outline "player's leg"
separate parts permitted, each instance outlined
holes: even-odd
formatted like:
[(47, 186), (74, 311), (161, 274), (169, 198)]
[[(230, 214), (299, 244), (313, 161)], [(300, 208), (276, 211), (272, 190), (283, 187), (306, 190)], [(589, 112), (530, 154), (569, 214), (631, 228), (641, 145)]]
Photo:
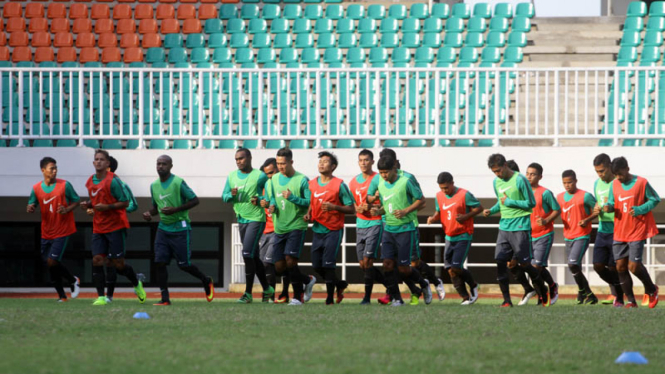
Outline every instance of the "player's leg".
[[(335, 271), (336, 267), (337, 255), (340, 248), (343, 237), (342, 230), (335, 230), (337, 231), (332, 231), (326, 234), (324, 242), (323, 261), (323, 267), (325, 270), (325, 279), (327, 290), (330, 296), (330, 290), (336, 291), (336, 297), (335, 301), (337, 304), (341, 303), (344, 297), (344, 293), (348, 287), (348, 282), (339, 279)], [(327, 286), (330, 284), (334, 285), (331, 287)]]
[[(553, 242), (553, 235), (547, 235), (549, 236), (542, 237), (536, 240), (532, 241), (533, 255), (532, 265), (539, 271), (544, 282), (548, 285), (550, 300), (550, 305), (553, 305), (558, 299), (558, 285), (555, 283), (551, 274), (547, 268), (548, 264), (549, 254), (550, 254)], [(543, 300), (539, 298), (539, 305)]]
[(459, 254), (457, 257), (457, 261), (455, 261), (455, 253), (460, 251), (460, 246), (465, 244), (468, 241), (452, 241), (446, 240), (444, 254), (444, 263), (454, 287), (460, 296), (462, 297), (463, 303), (469, 300), (469, 295), (467, 291), (465, 283), (461, 277), (462, 271), (462, 267)]
[(416, 237), (416, 230), (394, 234), (398, 244), (398, 269), (401, 278), (409, 288), (412, 294), (411, 301), (411, 305), (417, 305), (419, 296), (423, 295), (427, 305), (431, 302), (431, 291), (428, 280), (424, 279), (417, 269), (410, 266), (415, 253), (418, 251)]
[[(257, 268), (261, 267), (265, 276), (265, 281), (268, 287), (263, 293), (262, 302), (267, 302), (274, 301), (276, 281), (274, 271), (272, 273), (270, 278), (268, 272), (269, 263), (266, 259), (266, 255), (271, 244), (270, 244), (273, 233), (269, 233), (267, 234), (262, 234), (259, 240), (259, 255), (257, 258), (255, 263)], [(260, 262), (260, 265), (257, 263)]]
[(653, 282), (647, 270), (642, 262), (645, 241), (636, 241), (634, 242), (629, 242), (629, 262), (628, 266), (631, 273), (632, 273), (643, 283), (645, 292), (649, 298), (649, 307), (654, 308), (658, 302), (658, 287)]
[(442, 280), (436, 276), (434, 269), (425, 262), (422, 258), (422, 252), (420, 246), (420, 232), (416, 227), (416, 251), (413, 253), (417, 254), (417, 257), (412, 265), (420, 272), (423, 278), (427, 279), (430, 285), (434, 285), (438, 295), (440, 301), (445, 299), (445, 292), (444, 285)]
[[(368, 228), (358, 229), (358, 233), (359, 241), (357, 247), (359, 261), (364, 272), (365, 290), (365, 295), (361, 304), (369, 304), (370, 302), (374, 284), (377, 283), (383, 284), (384, 280), (383, 275), (379, 269), (374, 266), (374, 261), (377, 257), (383, 234), (383, 225), (377, 225)], [(390, 301), (388, 297), (388, 302)]]
[(170, 262), (172, 255), (171, 249), (165, 231), (158, 229), (155, 237), (154, 250), (155, 254), (154, 257), (156, 278), (159, 289), (160, 287), (161, 299), (159, 303), (153, 304), (159, 306), (166, 306), (171, 305), (169, 289), (168, 288), (168, 273), (167, 266)]
[(117, 272), (111, 261), (107, 258), (105, 262), (106, 278), (106, 296), (107, 302), (112, 302), (117, 281)]
[(67, 297), (63, 288), (62, 277), (60, 271), (60, 269), (56, 266), (59, 253), (52, 251), (53, 245), (54, 240), (41, 239), (41, 250), (42, 258), (47, 266), (48, 268), (50, 278), (52, 282), (57, 293), (59, 302), (67, 302)]
[(616, 304), (616, 306), (623, 306), (623, 291), (621, 288), (616, 269), (616, 264), (613, 260), (612, 248), (613, 238), (613, 233), (604, 233), (598, 232), (595, 240), (593, 254), (593, 266), (595, 271), (603, 281), (605, 281), (609, 286), (612, 297), (609, 299), (603, 302), (603, 304), (610, 303)]
[(108, 255), (109, 242), (105, 234), (92, 233), (92, 253), (93, 257), (92, 262), (92, 280), (97, 292), (98, 297), (92, 305), (106, 305), (106, 300), (104, 291), (105, 285), (105, 277), (104, 266), (106, 258)]
[(254, 248), (254, 235), (248, 235), (248, 230), (253, 231), (251, 227), (252, 223), (239, 223), (239, 232), (242, 244), (242, 255), (245, 267), (245, 273), (246, 283), (245, 292), (238, 301), (240, 303), (252, 303), (252, 292), (256, 270), (253, 256)]
[[(383, 235), (381, 246), (381, 256), (383, 261), (384, 275), (384, 279), (387, 292), (390, 296), (392, 305), (397, 306), (404, 305), (398, 285), (398, 280), (396, 272), (397, 244), (393, 233), (385, 231)], [(384, 304), (380, 300), (379, 303)]]
[(631, 275), (630, 275), (628, 266), (629, 262), (629, 244), (626, 242), (619, 242), (615, 241), (613, 244), (613, 257), (616, 262), (616, 266), (622, 290), (627, 301), (626, 307), (637, 307), (637, 305), (633, 291), (633, 283)]
[(513, 307), (510, 294), (508, 268), (508, 263), (513, 259), (513, 251), (508, 240), (506, 232), (502, 230), (499, 230), (495, 251), (495, 260), (497, 264), (497, 280), (504, 300), (501, 307)]
[(326, 301), (326, 305), (333, 304), (334, 288), (334, 284), (328, 284), (326, 277), (326, 271), (323, 266), (324, 262), (325, 238), (325, 234), (317, 233), (313, 233), (313, 237), (311, 249), (311, 262), (313, 267), (315, 271), (321, 278), (325, 280), (326, 284), (327, 297)]
[(550, 305), (549, 291), (542, 278), (539, 271), (531, 264), (533, 257), (531, 237), (531, 231), (513, 231), (515, 232), (510, 232), (509, 239), (510, 244), (514, 251), (520, 266), (531, 279), (534, 288), (538, 296), (542, 298), (544, 307)]
[(266, 268), (266, 273), (270, 276), (274, 277), (276, 283), (277, 276), (282, 276), (282, 280), (283, 284), (281, 294), (276, 298), (275, 303), (287, 303), (289, 300), (288, 292), (290, 283), (290, 278), (287, 271), (284, 253), (286, 242), (288, 238), (288, 234), (277, 234), (275, 233), (272, 238), (272, 243), (267, 253), (266, 257), (268, 264)]
[(214, 298), (214, 282), (212, 277), (206, 275), (195, 265), (191, 261), (191, 230), (184, 230), (186, 231), (174, 232), (165, 232), (171, 250), (177, 262), (178, 268), (187, 273), (200, 280), (206, 296), (206, 301), (211, 302)]
[(587, 280), (581, 268), (582, 259), (588, 247), (589, 239), (579, 239), (581, 240), (570, 241), (566, 241), (566, 252), (568, 255), (568, 266), (578, 287), (577, 305), (585, 303), (592, 304), (596, 304), (598, 301), (596, 297), (592, 292), (590, 288)]
[[(306, 230), (294, 230), (289, 233), (284, 252), (287, 266), (294, 292), (294, 298), (289, 305), (300, 305), (304, 302), (308, 301), (311, 296), (311, 291), (314, 285), (316, 278), (302, 274), (298, 264), (304, 244)], [(303, 288), (306, 283), (307, 287), (305, 294), (303, 296)]]
[(132, 266), (124, 261), (125, 251), (126, 229), (120, 229), (105, 235), (109, 242), (109, 257), (116, 269), (117, 273), (127, 278), (134, 288), (134, 291), (140, 303), (145, 303), (146, 295), (142, 282), (138, 278)]

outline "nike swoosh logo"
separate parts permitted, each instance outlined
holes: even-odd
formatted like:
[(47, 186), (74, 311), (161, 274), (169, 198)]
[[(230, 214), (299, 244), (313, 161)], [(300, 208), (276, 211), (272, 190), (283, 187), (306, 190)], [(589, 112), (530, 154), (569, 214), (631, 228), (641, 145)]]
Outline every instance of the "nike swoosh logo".
[(623, 197), (619, 196), (618, 199), (621, 203), (622, 202), (628, 199), (633, 197), (633, 195), (625, 197), (621, 198)]
[(50, 202), (56, 198), (57, 197), (52, 197), (51, 199), (47, 200), (43, 200), (43, 204), (45, 205), (50, 203)]
[(325, 191), (321, 193), (315, 193), (314, 196), (316, 198), (320, 197), (321, 196), (322, 196), (328, 192), (329, 191)]
[(443, 210), (446, 210), (452, 207), (453, 206), (457, 204), (455, 203), (452, 204), (448, 206), (445, 205), (445, 203), (442, 207)]
[(93, 197), (97, 195), (101, 189), (97, 189), (99, 190), (91, 191), (91, 194)]
[(511, 186), (509, 187), (508, 187), (504, 189), (499, 189), (499, 193), (503, 194), (504, 193), (513, 187)]
[(360, 187), (359, 190), (362, 190), (360, 191), (367, 189), (367, 187)]
[(563, 212), (565, 213), (567, 212), (575, 206), (575, 204), (572, 205), (566, 209), (567, 208), (563, 208)]
[(609, 191), (609, 189), (606, 190), (598, 191), (598, 194), (601, 195), (607, 194)]
[(384, 201), (388, 201), (390, 198), (394, 196), (394, 193), (390, 195), (385, 197), (384, 200)]
[(167, 197), (171, 195), (172, 194), (162, 195), (160, 193), (159, 198), (160, 196), (160, 200), (162, 200)]

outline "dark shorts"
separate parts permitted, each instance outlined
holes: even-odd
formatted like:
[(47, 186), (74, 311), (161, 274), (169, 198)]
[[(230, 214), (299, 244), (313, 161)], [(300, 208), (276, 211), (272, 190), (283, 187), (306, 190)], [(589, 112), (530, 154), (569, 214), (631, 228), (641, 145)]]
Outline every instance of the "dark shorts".
[(578, 239), (580, 240), (569, 241), (565, 241), (565, 248), (568, 259), (568, 265), (576, 265), (580, 266), (582, 264), (582, 260), (589, 246), (589, 239)]
[(273, 241), (273, 246), (274, 258), (272, 263), (282, 260), (287, 256), (298, 258), (301, 256), (302, 249), (304, 245), (306, 230), (294, 230), (290, 232), (282, 234), (275, 234)]
[(633, 262), (640, 263), (643, 261), (643, 256), (645, 241), (623, 242), (618, 242), (614, 241), (613, 244), (613, 253), (615, 261), (621, 259), (628, 257), (629, 262)]
[(272, 242), (275, 235), (272, 231), (271, 233), (266, 233), (262, 235), (259, 241), (259, 252), (260, 260), (265, 263), (272, 263), (273, 251), (273, 247)]
[(413, 252), (417, 250), (416, 245), (417, 240), (416, 235), (416, 230), (409, 231), (398, 233), (394, 233), (386, 231), (384, 232), (381, 245), (382, 251), (382, 258), (384, 259), (397, 260), (399, 266), (409, 266), (413, 255)]
[(602, 233), (598, 232), (595, 240), (593, 254), (593, 263), (601, 263), (607, 266), (614, 267), (616, 264), (613, 253), (613, 233)]
[(57, 261), (61, 261), (68, 244), (69, 240), (69, 236), (65, 236), (60, 238), (50, 239), (41, 239), (41, 255), (44, 262), (50, 259)]
[(383, 225), (378, 225), (365, 228), (358, 228), (357, 230), (356, 249), (358, 257), (358, 261), (362, 261), (365, 258), (373, 259), (377, 257), (383, 234)]
[(343, 236), (343, 230), (335, 230), (324, 234), (314, 233), (311, 251), (311, 260), (313, 268), (336, 268), (336, 259), (341, 243)]
[(553, 242), (554, 235), (553, 234), (543, 237), (539, 238), (536, 240), (532, 240), (532, 247), (533, 257), (532, 264), (544, 267), (548, 267), (548, 261)]
[(124, 258), (125, 254), (125, 241), (127, 233), (125, 228), (111, 232), (102, 234), (97, 233), (93, 233), (92, 238), (92, 251), (93, 257), (99, 255), (107, 257), (110, 259), (115, 259)]
[(243, 223), (239, 224), (239, 230), (242, 243), (242, 254), (243, 258), (254, 258), (258, 254), (259, 242), (265, 227), (265, 222), (251, 222), (247, 223)]
[(531, 235), (530, 231), (509, 231), (499, 230), (495, 252), (495, 261), (509, 262), (514, 258), (520, 263), (528, 263), (533, 259), (532, 250)]
[(190, 230), (174, 232), (170, 232), (159, 229), (158, 228), (155, 240), (155, 262), (170, 264), (171, 258), (175, 258), (178, 266), (189, 266), (191, 263), (191, 251), (190, 247), (191, 239)]
[(471, 244), (471, 240), (466, 240), (452, 241), (446, 240), (445, 244), (444, 259), (444, 264), (446, 269), (453, 268), (462, 269), (467, 258)]

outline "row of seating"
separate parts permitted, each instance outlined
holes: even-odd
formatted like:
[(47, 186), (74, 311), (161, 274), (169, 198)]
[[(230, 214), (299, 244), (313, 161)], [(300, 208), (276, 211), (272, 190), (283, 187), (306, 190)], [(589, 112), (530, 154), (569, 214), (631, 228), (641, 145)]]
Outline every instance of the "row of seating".
[[(149, 4), (138, 4), (134, 8), (127, 4), (116, 4), (111, 12), (111, 6), (104, 4), (95, 4), (88, 8), (87, 4), (75, 3), (70, 5), (68, 10), (63, 3), (51, 3), (46, 8), (40, 3), (28, 3), (25, 8), (25, 13), (22, 12), (21, 3), (9, 2), (3, 8), (2, 18), (6, 19), (23, 17), (27, 19), (34, 19), (47, 18), (52, 20), (69, 18), (71, 20), (89, 18), (93, 20), (104, 19), (133, 19), (137, 20), (155, 18), (159, 20), (174, 18), (182, 20), (193, 18), (204, 20), (218, 17), (218, 8), (213, 4), (200, 4), (196, 6), (191, 4), (181, 4), (177, 8), (169, 4), (161, 4), (155, 7)], [(235, 5), (230, 6), (238, 9)]]

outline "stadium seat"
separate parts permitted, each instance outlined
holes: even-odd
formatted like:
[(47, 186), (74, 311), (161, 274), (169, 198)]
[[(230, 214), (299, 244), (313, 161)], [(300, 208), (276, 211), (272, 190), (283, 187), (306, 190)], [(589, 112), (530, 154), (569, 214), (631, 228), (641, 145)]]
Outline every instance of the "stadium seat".
[(230, 47), (235, 49), (240, 48), (245, 48), (249, 47), (249, 36), (246, 34), (235, 33), (237, 34), (231, 34), (231, 39), (230, 37), (229, 45)]
[[(109, 6), (106, 4), (102, 4), (96, 3), (92, 5), (91, 10), (90, 16), (92, 20), (106, 19), (110, 19), (111, 14)], [(51, 4), (49, 7), (49, 15), (51, 6), (56, 4)], [(63, 13), (64, 11), (64, 4), (63, 6)], [(53, 18), (50, 15), (49, 18)], [(57, 17), (60, 18), (65, 18), (63, 17)]]
[[(643, 45), (646, 47), (655, 46), (659, 47), (663, 45), (663, 35), (660, 31), (652, 30), (646, 32)], [(627, 45), (636, 47), (640, 45), (639, 33), (635, 32), (628, 32), (629, 36), (630, 35), (628, 43), (631, 44), (624, 44), (624, 39), (626, 36), (626, 32), (624, 32), (621, 42), (621, 46)], [(637, 37), (634, 35), (637, 34)]]
[(388, 17), (381, 21), (380, 27), (379, 29), (380, 33), (395, 33), (399, 31), (399, 27), (398, 22), (396, 19)]
[(405, 5), (401, 4), (394, 4), (389, 7), (388, 16), (392, 18), (394, 18), (398, 20), (404, 20), (407, 16), (407, 9)]
[(364, 18), (360, 20), (359, 19), (358, 28), (358, 32), (361, 34), (369, 33), (373, 34), (376, 33), (377, 29), (377, 24), (375, 20), (370, 18)]
[(641, 32), (644, 28), (644, 22), (642, 18), (640, 17), (626, 17), (624, 24), (624, 31), (626, 30), (637, 31)]
[[(509, 28), (509, 24), (508, 19), (503, 17), (499, 17), (495, 15), (490, 21), (489, 28), (490, 31), (496, 31), (507, 32)], [(520, 31), (529, 31), (527, 30), (517, 30)], [(529, 22), (529, 30), (530, 28), (530, 20)], [(528, 20), (528, 17), (524, 19)]]
[(75, 19), (73, 23), (72, 32), (75, 34), (85, 33), (89, 33), (93, 31), (92, 22), (90, 19), (86, 18), (78, 18), (80, 19)]
[[(530, 18), (518, 16), (520, 17), (515, 17), (515, 18), (512, 23), (512, 29), (513, 31), (524, 32), (529, 32), (531, 29), (531, 23)], [(659, 24), (660, 28), (661, 26), (661, 31), (665, 29), (665, 18), (661, 18), (661, 22)]]
[[(136, 23), (133, 19), (129, 18), (131, 19), (121, 19), (117, 21), (116, 33), (120, 35), (130, 33), (135, 33), (136, 29)], [(123, 5), (127, 5), (125, 4), (120, 4)]]
[[(278, 49), (291, 47), (293, 44), (293, 40), (291, 34), (285, 33), (276, 34), (274, 38), (273, 45), (274, 48)], [(307, 38), (311, 39), (312, 46), (313, 44), (313, 36), (310, 34), (299, 34), (295, 37), (303, 39)]]
[(33, 18), (32, 20), (31, 18), (28, 26), (28, 30), (30, 33), (41, 32), (47, 32), (48, 30), (48, 20), (44, 18)]
[(340, 36), (339, 34), (338, 47), (341, 48), (346, 49), (354, 47), (358, 46), (357, 45), (357, 39), (355, 34), (341, 34)]
[(425, 33), (423, 38), (422, 45), (426, 47), (433, 48), (439, 48), (441, 45), (441, 38), (439, 33)]
[(290, 20), (294, 20), (302, 17), (302, 9), (299, 4), (287, 4), (284, 6), (284, 10), (283, 15), (285, 19)]
[[(508, 39), (508, 46), (521, 47), (526, 47), (527, 45), (527, 41), (526, 34), (523, 32), (516, 32), (514, 31), (509, 34)], [(502, 36), (503, 36), (503, 33), (498, 32), (494, 32), (496, 33)], [(490, 45), (493, 46), (500, 46), (498, 45)], [(490, 33), (490, 38), (492, 35), (492, 33)]]
[(163, 19), (161, 24), (160, 33), (163, 34), (176, 34), (180, 32), (180, 25), (177, 19)]
[(374, 33), (365, 33), (360, 35), (360, 37), (358, 46), (364, 48), (372, 48), (378, 46), (378, 38), (376, 34)]
[(654, 17), (664, 17), (665, 15), (665, 2), (661, 1), (653, 1), (655, 2), (651, 2), (649, 9), (649, 18)]
[(72, 47), (61, 47), (58, 49), (57, 56), (57, 62), (61, 64), (68, 62), (75, 62), (77, 59), (77, 54), (76, 50)]
[(467, 29), (468, 32), (483, 33), (486, 31), (487, 27), (486, 21), (484, 18), (475, 16), (470, 18), (468, 22)]
[(243, 4), (243, 5), (241, 9), (240, 16), (241, 19), (246, 20), (256, 19), (260, 17), (260, 13), (258, 5), (252, 4)]
[(266, 33), (268, 29), (267, 27), (267, 23), (265, 20), (256, 18), (258, 19), (253, 19), (249, 21), (248, 28), (248, 34)]
[(35, 54), (34, 58), (36, 63), (48, 62), (56, 60), (55, 59), (55, 54), (53, 49), (49, 46), (45, 46), (43, 47), (39, 47), (35, 49)]
[(132, 33), (126, 33), (128, 34), (123, 34), (120, 39), (120, 48), (131, 48), (138, 47), (140, 43), (138, 34)]
[(52, 34), (55, 34), (61, 32), (69, 32), (70, 30), (70, 24), (68, 19), (62, 18), (58, 18), (60, 19), (55, 19), (51, 21), (51, 23), (50, 30)]
[(12, 62), (16, 63), (19, 62), (27, 62), (32, 61), (32, 52), (30, 48), (25, 46), (23, 47), (14, 47), (14, 48), (11, 55), (12, 55)]
[(481, 48), (485, 45), (484, 37), (482, 32), (468, 32), (466, 35), (465, 41), (464, 42), (464, 46), (469, 47)]
[(154, 17), (154, 11), (152, 6), (148, 4), (137, 4), (134, 10), (134, 19), (139, 21), (145, 19), (153, 19)]
[(25, 31), (26, 29), (26, 24), (25, 20), (21, 17), (14, 17), (8, 19), (5, 27), (5, 31), (9, 33), (20, 31)]
[(469, 19), (471, 15), (471, 8), (469, 4), (462, 3), (458, 3), (453, 5), (452, 12), (452, 16), (457, 17), (463, 19)]
[(9, 46), (11, 47), (28, 46), (29, 44), (29, 34), (25, 32), (21, 31), (17, 32), (13, 32), (10, 36), (9, 41)]
[[(461, 18), (454, 16), (448, 19), (445, 23), (445, 28), (446, 34), (449, 32), (453, 32), (460, 33), (464, 31), (464, 20)], [(460, 4), (455, 4), (458, 5)]]
[[(33, 34), (31, 42), (31, 46), (34, 47), (50, 47), (51, 45), (51, 37), (49, 33), (45, 32), (37, 32)], [(12, 38), (13, 36), (18, 33), (12, 33)]]
[(98, 42), (98, 46), (101, 48), (116, 47), (117, 45), (117, 35), (114, 33), (105, 33), (100, 35), (99, 34)]
[(111, 19), (100, 19), (95, 22), (94, 31), (95, 33), (99, 35), (107, 33), (114, 33), (114, 29), (113, 22)]
[(386, 15), (386, 11), (385, 6), (378, 4), (373, 4), (368, 6), (367, 11), (367, 17), (368, 17), (375, 20), (380, 20), (384, 19)]
[(317, 40), (316, 44), (317, 48), (322, 49), (332, 48), (336, 46), (336, 43), (335, 34), (331, 33), (326, 33), (324, 34), (320, 34)]
[(513, 12), (512, 5), (509, 3), (497, 3), (495, 6), (494, 13), (494, 17), (502, 17), (510, 19), (514, 18), (513, 17)]
[(365, 9), (364, 5), (358, 4), (351, 4), (347, 7), (346, 12), (346, 17), (355, 20), (360, 20), (365, 18)]
[(486, 19), (490, 19), (492, 16), (492, 12), (490, 4), (480, 2), (482, 3), (476, 3), (473, 8), (473, 14), (471, 14), (475, 17), (480, 17)]
[[(69, 19), (73, 20), (83, 18), (88, 18), (88, 6), (84, 4), (78, 3), (74, 3), (70, 5), (69, 12)], [(55, 3), (51, 3), (50, 5), (57, 4)], [(49, 16), (48, 18), (53, 18)], [(65, 17), (61, 17), (59, 18), (63, 18)]]
[(299, 18), (299, 19), (294, 20), (292, 33), (296, 34), (303, 33), (310, 33), (311, 31), (311, 22), (309, 19), (305, 18)]
[(4, 5), (2, 17), (6, 19), (8, 18), (17, 17), (22, 17), (23, 15), (23, 11), (22, 4), (17, 2), (8, 2)]
[(113, 11), (113, 15), (112, 15), (114, 20), (126, 19), (130, 19), (132, 18), (132, 14), (133, 12), (131, 7), (127, 4), (118, 4), (114, 6)]
[(305, 18), (311, 20), (311, 21), (315, 21), (320, 19), (323, 18), (323, 8), (319, 5), (308, 5), (305, 7), (304, 16)]
[(314, 32), (315, 34), (332, 33), (333, 31), (333, 24), (332, 20), (323, 18), (316, 20), (315, 25)]
[(325, 11), (325, 18), (327, 18), (333, 20), (338, 20), (344, 18), (344, 10), (343, 6), (339, 5), (327, 5)]
[(197, 34), (202, 32), (202, 28), (201, 21), (195, 18), (191, 18), (193, 19), (187, 19), (183, 21), (182, 33), (185, 34)]
[(446, 32), (445, 35), (444, 40), (443, 42), (444, 46), (456, 48), (461, 48), (463, 44), (462, 35), (462, 33), (454, 32)]
[(158, 32), (158, 25), (156, 20), (151, 18), (149, 19), (142, 19), (139, 23), (138, 33), (143, 35), (152, 34), (157, 34)]
[[(517, 4), (515, 12), (515, 16), (520, 16), (529, 18), (533, 18), (535, 15), (535, 9), (533, 4), (529, 2), (523, 2)], [(644, 10), (646, 13), (646, 6)]]
[(444, 19), (448, 19), (450, 16), (450, 8), (448, 4), (446, 3), (433, 3), (432, 6), (431, 17), (435, 18)]

